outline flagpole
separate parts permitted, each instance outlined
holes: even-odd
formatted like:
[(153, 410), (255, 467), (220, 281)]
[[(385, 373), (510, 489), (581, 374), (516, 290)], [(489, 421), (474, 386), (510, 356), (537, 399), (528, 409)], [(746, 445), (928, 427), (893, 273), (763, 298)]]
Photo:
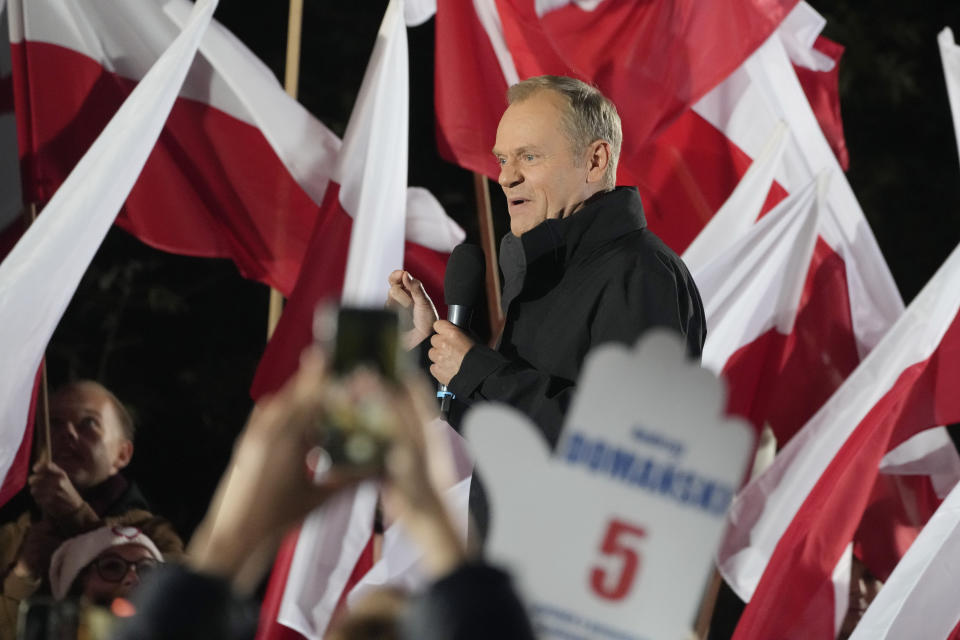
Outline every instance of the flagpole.
[[(299, 65), (301, 44), (303, 5), (303, 0), (290, 0), (289, 5), (287, 44), (285, 70), (284, 87), (287, 94), (296, 99), (298, 94)], [(284, 301), (282, 294), (271, 286), (268, 313), (267, 340), (271, 338), (282, 314)]]
[[(39, 447), (39, 454), (37, 458), (43, 460), (52, 461), (52, 452), (50, 428), (49, 396), (48, 385), (48, 378), (46, 360), (45, 357), (41, 362), (41, 382), (39, 390), (39, 395), (40, 413), (44, 436), (42, 442)], [(26, 216), (26, 227), (29, 228), (35, 221), (38, 215), (36, 203), (31, 202), (27, 207)]]
[(501, 303), (501, 294), (499, 277), (497, 267), (497, 257), (490, 195), (487, 177), (474, 171), (474, 182), (478, 225), (482, 248), (486, 259), (486, 287), (490, 332), (490, 346), (495, 346), (504, 323), (504, 318)]

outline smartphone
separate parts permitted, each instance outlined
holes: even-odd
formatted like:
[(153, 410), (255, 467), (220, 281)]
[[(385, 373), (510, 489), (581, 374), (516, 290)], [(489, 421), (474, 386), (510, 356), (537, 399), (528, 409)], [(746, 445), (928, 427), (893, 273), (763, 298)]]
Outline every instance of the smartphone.
[[(332, 372), (342, 379), (361, 366), (376, 372), (389, 382), (396, 382), (402, 374), (404, 358), (400, 351), (397, 313), (384, 309), (368, 309), (322, 305), (315, 314), (314, 337), (332, 356)], [(391, 418), (388, 407), (359, 398), (350, 398), (331, 392), (326, 399), (324, 414), (319, 424), (319, 444), (328, 454), (332, 465), (359, 467), (382, 467), (392, 439)]]

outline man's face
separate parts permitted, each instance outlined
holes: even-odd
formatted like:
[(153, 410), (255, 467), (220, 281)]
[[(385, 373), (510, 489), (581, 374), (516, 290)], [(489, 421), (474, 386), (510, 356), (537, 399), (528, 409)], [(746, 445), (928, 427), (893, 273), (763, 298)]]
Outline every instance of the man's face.
[[(83, 585), (82, 594), (93, 603), (108, 605), (117, 597), (127, 597), (134, 588), (140, 584), (146, 572), (156, 566), (156, 561), (150, 551), (144, 547), (134, 544), (128, 544), (113, 547), (101, 553), (82, 575)], [(130, 563), (136, 566), (131, 568)]]
[(585, 151), (584, 158), (576, 158), (562, 124), (563, 98), (553, 90), (543, 90), (509, 106), (500, 120), (493, 152), (500, 166), (499, 182), (506, 196), (513, 235), (520, 236), (548, 218), (561, 218), (570, 215), (597, 189), (598, 185), (588, 182), (588, 165)]
[(51, 403), (51, 440), (53, 461), (64, 470), (77, 489), (86, 489), (99, 484), (122, 469), (129, 461), (132, 445), (123, 435), (121, 423), (115, 407), (109, 396), (95, 384), (80, 384), (63, 390), (54, 396)]

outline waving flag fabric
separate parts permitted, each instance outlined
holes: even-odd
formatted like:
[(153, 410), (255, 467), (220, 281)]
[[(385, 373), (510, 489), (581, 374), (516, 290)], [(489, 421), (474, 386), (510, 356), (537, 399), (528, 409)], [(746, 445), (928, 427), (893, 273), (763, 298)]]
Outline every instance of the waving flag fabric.
[[(954, 638), (959, 636), (960, 606), (954, 596), (954, 572), (944, 569), (951, 566), (960, 553), (960, 485), (947, 497), (886, 581), (880, 593), (865, 613), (851, 637), (858, 640), (911, 637), (921, 630), (926, 637)], [(949, 28), (945, 28), (937, 36), (958, 146), (960, 150), (960, 51)], [(935, 392), (950, 393), (945, 389), (937, 388)]]
[(440, 0), (437, 10), (437, 111), (442, 151), (467, 169), (491, 175), (495, 168), (488, 153), (503, 106), (502, 99), (507, 86), (523, 78), (546, 73), (575, 76), (595, 84), (617, 103), (624, 118), (624, 141), (619, 182), (637, 184), (636, 164), (644, 143), (662, 131), (687, 108), (730, 73), (775, 29), (797, 0), (698, 3), (686, 0), (666, 3), (543, 3), (532, 0), (478, 0), (474, 2)]
[[(117, 222), (151, 246), (180, 254), (231, 258), (244, 276), (265, 282), (289, 296), (296, 281), (340, 145), (336, 136), (284, 92), (269, 69), (220, 24), (212, 23), (159, 141)], [(192, 5), (188, 0), (113, 0), (98, 2), (63, 2), (59, 0), (33, 0), (24, 6), (23, 29), (13, 40), (14, 82), (26, 200), (42, 204), (47, 201), (129, 92), (180, 29)], [(418, 234), (410, 240), (431, 249), (448, 252), (450, 247)], [(425, 229), (449, 227), (450, 223), (443, 214)], [(435, 206), (424, 214), (437, 215)]]
[[(332, 175), (332, 179), (297, 284), (260, 365), (254, 385), (254, 397), (282, 383), (296, 367), (300, 351), (312, 340), (313, 312), (318, 301), (341, 299), (345, 304), (381, 307), (386, 299), (388, 273), (403, 266), (418, 274), (443, 274), (446, 258), (439, 253), (409, 252), (404, 259), (403, 228), (411, 228), (410, 212), (439, 206), (426, 191), (408, 191), (406, 186), (409, 89), (406, 28), (403, 19), (403, 3), (399, 0), (390, 1)], [(276, 562), (257, 637), (264, 639), (291, 637), (285, 627), (306, 638), (322, 638), (339, 604), (346, 599), (346, 594), (369, 567), (369, 550), (377, 492), (373, 484), (367, 483), (314, 513), (304, 523), (295, 544), (289, 540)], [(447, 233), (442, 239), (449, 247), (463, 239), (463, 231), (450, 226), (434, 228), (432, 233)], [(417, 255), (417, 263), (411, 263), (410, 255)]]
[(752, 481), (735, 501), (729, 516), (732, 525), (722, 546), (725, 568), (756, 563), (763, 565), (762, 575), (737, 630), (737, 638), (778, 637), (832, 637), (833, 629), (811, 629), (807, 616), (820, 617), (823, 589), (842, 552), (851, 539), (869, 499), (872, 480), (885, 453), (917, 432), (960, 419), (960, 396), (954, 392), (960, 380), (960, 250), (956, 250), (873, 351), (784, 449), (767, 471)]
[[(80, 280), (145, 163), (166, 120), (216, 6), (216, 0), (198, 1), (184, 28), (148, 72), (51, 199), (44, 214), (26, 232), (0, 265), (0, 350), (4, 355), (0, 371), (0, 471), (5, 478), (16, 453), (21, 446), (36, 372), (48, 342)], [(9, 3), (11, 33), (18, 37), (24, 23), (24, 10), (29, 3), (15, 0)]]

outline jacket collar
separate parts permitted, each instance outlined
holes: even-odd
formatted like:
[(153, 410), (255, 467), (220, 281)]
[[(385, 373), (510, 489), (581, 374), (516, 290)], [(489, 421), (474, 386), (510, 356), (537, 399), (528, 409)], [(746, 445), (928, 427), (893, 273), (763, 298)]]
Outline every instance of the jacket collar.
[(509, 232), (501, 241), (500, 265), (504, 275), (503, 301), (505, 310), (509, 304), (525, 287), (526, 276), (533, 264), (543, 261), (550, 264), (536, 265), (539, 274), (544, 266), (559, 278), (564, 266), (590, 254), (596, 249), (628, 233), (647, 227), (640, 197), (635, 187), (618, 187), (612, 191), (598, 193), (586, 201), (582, 208), (567, 218), (546, 220), (518, 238)]

